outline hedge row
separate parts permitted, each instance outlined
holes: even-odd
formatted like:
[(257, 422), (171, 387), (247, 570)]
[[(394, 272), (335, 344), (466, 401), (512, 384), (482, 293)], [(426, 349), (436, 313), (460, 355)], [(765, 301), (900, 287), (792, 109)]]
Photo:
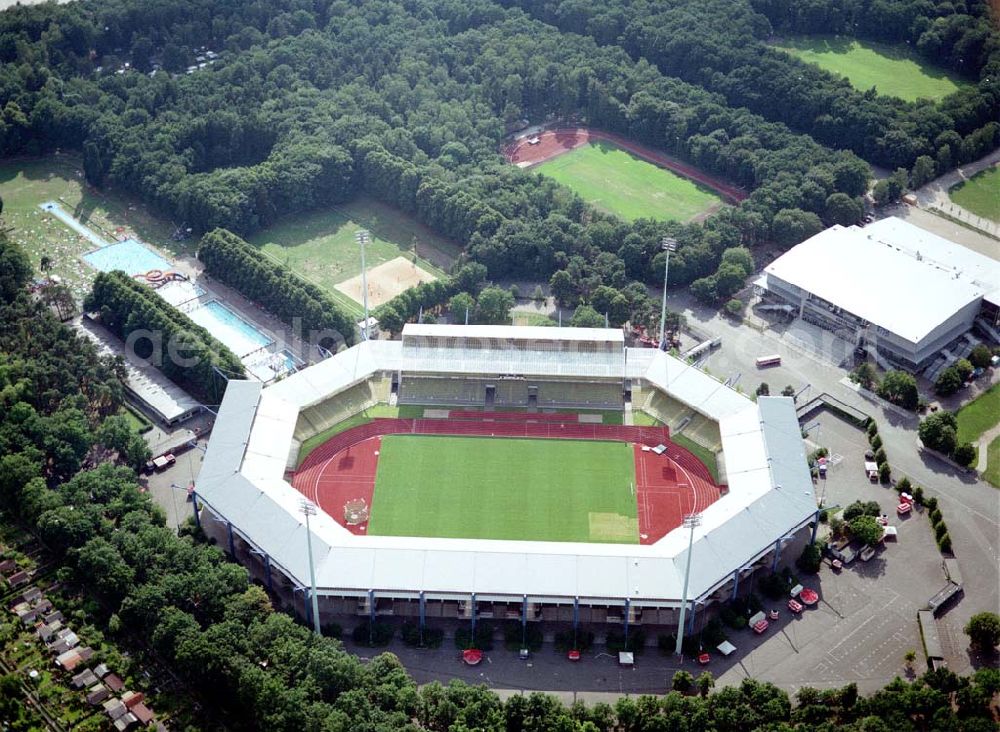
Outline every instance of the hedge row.
[(221, 378), (215, 371), (216, 367), (230, 378), (245, 378), (245, 372), (239, 358), (207, 331), (168, 303), (147, 286), (137, 282), (121, 271), (99, 273), (85, 302), (85, 310), (98, 312), (104, 325), (123, 340), (129, 341), (130, 336), (137, 337), (132, 347), (137, 356), (151, 360), (170, 379), (205, 403), (218, 403), (221, 396)]
[(301, 318), (303, 333), (318, 339), (320, 333), (339, 333), (347, 346), (354, 342), (356, 326), (352, 319), (327, 292), (299, 277), (286, 267), (273, 261), (234, 233), (224, 229), (216, 229), (203, 236), (198, 252), (198, 258), (204, 263), (206, 272), (260, 305), (287, 324), (292, 324), (295, 318)]

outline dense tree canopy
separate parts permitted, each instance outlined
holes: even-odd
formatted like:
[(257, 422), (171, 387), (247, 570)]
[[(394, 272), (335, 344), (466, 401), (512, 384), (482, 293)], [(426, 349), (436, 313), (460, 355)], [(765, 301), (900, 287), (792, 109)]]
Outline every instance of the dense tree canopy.
[(227, 378), (244, 378), (245, 372), (240, 359), (213, 336), (146, 286), (137, 282), (121, 271), (99, 273), (85, 303), (86, 310), (99, 313), (103, 324), (128, 344), (136, 355), (150, 361), (166, 375), (205, 403), (219, 403)]
[[(781, 210), (802, 211), (802, 217), (826, 215), (831, 194), (859, 197), (867, 188), (870, 168), (853, 154), (832, 149), (767, 118), (772, 105), (749, 110), (699, 79), (670, 78), (675, 71), (637, 59), (624, 34), (630, 10), (608, 8), (615, 17), (561, 30), (571, 18), (584, 19), (604, 5), (574, 2), (554, 18), (536, 19), (492, 0), (443, 0), (299, 3), (294, 0), (247, 4), (214, 0), (177, 0), (153, 5), (135, 0), (105, 1), (13, 9), (0, 19), (0, 153), (42, 152), (57, 147), (79, 149), (88, 181), (128, 188), (157, 209), (203, 232), (219, 226), (244, 236), (279, 217), (367, 193), (398, 208), (466, 247), (468, 257), (487, 266), (489, 276), (546, 279), (565, 269), (574, 282), (570, 299), (588, 301), (598, 285), (622, 291), (631, 317), (642, 322), (652, 309), (630, 283), (661, 284), (660, 239), (672, 235), (680, 245), (670, 265), (671, 284), (682, 285), (713, 275), (726, 248), (757, 245), (772, 238), (772, 221)], [(575, 117), (671, 153), (747, 189), (750, 198), (699, 223), (626, 222), (595, 212), (559, 183), (505, 164), (498, 152), (503, 134), (520, 118), (538, 119)], [(756, 16), (743, 1), (708, 25), (731, 50), (727, 36), (747, 30), (745, 22), (722, 32), (732, 14)], [(773, 239), (794, 240), (776, 229)]]

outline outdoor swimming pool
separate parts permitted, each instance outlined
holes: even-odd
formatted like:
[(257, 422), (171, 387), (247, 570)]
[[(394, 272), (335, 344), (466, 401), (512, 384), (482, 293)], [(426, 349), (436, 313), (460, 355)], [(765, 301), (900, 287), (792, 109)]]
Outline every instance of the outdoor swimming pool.
[(272, 339), (242, 318), (218, 300), (212, 300), (188, 312), (188, 317), (197, 324), (201, 326), (241, 358), (272, 343)]
[(135, 239), (127, 239), (86, 253), (82, 256), (90, 265), (101, 271), (120, 270), (131, 276), (148, 272), (154, 270), (167, 271), (171, 269), (171, 263)]

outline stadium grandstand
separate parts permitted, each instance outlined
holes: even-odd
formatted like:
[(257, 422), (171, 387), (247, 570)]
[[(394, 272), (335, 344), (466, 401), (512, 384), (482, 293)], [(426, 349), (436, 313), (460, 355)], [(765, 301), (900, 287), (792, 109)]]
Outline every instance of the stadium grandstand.
[[(702, 521), (694, 531), (688, 599), (691, 627), (711, 608), (748, 590), (750, 575), (793, 559), (815, 536), (817, 505), (793, 401), (785, 397), (762, 397), (755, 403), (701, 370), (654, 349), (626, 349), (620, 330), (491, 326), (406, 325), (400, 341), (366, 341), (271, 385), (234, 381), (229, 384), (196, 486), (196, 517), (200, 526), (282, 601), (309, 618), (311, 603), (303, 496), (316, 501), (321, 509), (309, 524), (321, 621), (345, 623), (345, 618), (410, 620), (419, 624), (460, 623), (492, 618), (610, 629), (620, 624), (677, 625), (690, 537), (676, 514), (658, 533), (628, 543), (393, 535), (366, 532), (322, 497), (319, 482), (332, 468), (367, 469), (373, 482), (379, 450), (363, 450), (368, 441), (402, 435), (477, 435), (481, 437), (550, 437), (633, 442), (636, 466), (655, 466), (685, 491), (686, 512), (699, 512)], [(717, 452), (720, 476), (715, 484), (701, 460), (671, 442), (674, 429)], [(340, 424), (375, 403), (399, 416)], [(633, 428), (627, 420), (633, 406), (651, 413), (663, 426)], [(303, 442), (322, 443), (302, 465), (312, 472), (297, 472)], [(657, 520), (640, 505), (637, 524)], [(621, 530), (600, 514), (597, 528)], [(316, 485), (303, 487), (301, 479), (316, 475)], [(618, 420), (603, 422), (602, 409)]]
[(402, 349), (405, 365), (400, 374), (399, 402), (405, 404), (496, 407), (622, 409), (625, 361), (624, 337), (622, 331), (609, 329), (565, 328), (559, 330), (560, 338), (553, 338), (551, 327), (469, 326), (443, 328), (436, 325), (412, 325), (403, 330)]

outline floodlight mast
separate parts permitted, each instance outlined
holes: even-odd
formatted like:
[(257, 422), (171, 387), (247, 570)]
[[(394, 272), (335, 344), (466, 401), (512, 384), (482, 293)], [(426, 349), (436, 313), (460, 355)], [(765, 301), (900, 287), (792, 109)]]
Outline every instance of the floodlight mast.
[(300, 510), (305, 516), (305, 520), (307, 532), (307, 542), (311, 589), (311, 603), (313, 619), (313, 627), (314, 631), (317, 635), (321, 635), (318, 605), (317, 589), (311, 539), (310, 523), (309, 518), (317, 513), (316, 507), (312, 502), (304, 498), (300, 502)]
[(361, 278), (364, 316), (363, 325), (361, 332), (363, 340), (368, 341), (369, 318), (368, 301), (368, 294), (366, 270), (365, 257), (365, 248), (371, 238), (368, 230), (362, 229), (356, 232), (355, 237), (360, 247), (361, 259)]
[(682, 526), (690, 529), (688, 550), (680, 610), (679, 624), (675, 649), (675, 655), (682, 655), (682, 648), (684, 633), (684, 627), (688, 596), (688, 589), (690, 574), (694, 532), (695, 528), (701, 524), (702, 518), (701, 514), (689, 514), (684, 516)]
[(665, 254), (665, 269), (662, 300), (660, 327), (660, 333), (659, 346), (660, 350), (666, 350), (665, 333), (665, 323), (667, 296), (667, 280), (669, 269), (669, 261), (670, 253), (676, 251), (677, 241), (670, 237), (663, 237), (661, 240), (661, 247)]

